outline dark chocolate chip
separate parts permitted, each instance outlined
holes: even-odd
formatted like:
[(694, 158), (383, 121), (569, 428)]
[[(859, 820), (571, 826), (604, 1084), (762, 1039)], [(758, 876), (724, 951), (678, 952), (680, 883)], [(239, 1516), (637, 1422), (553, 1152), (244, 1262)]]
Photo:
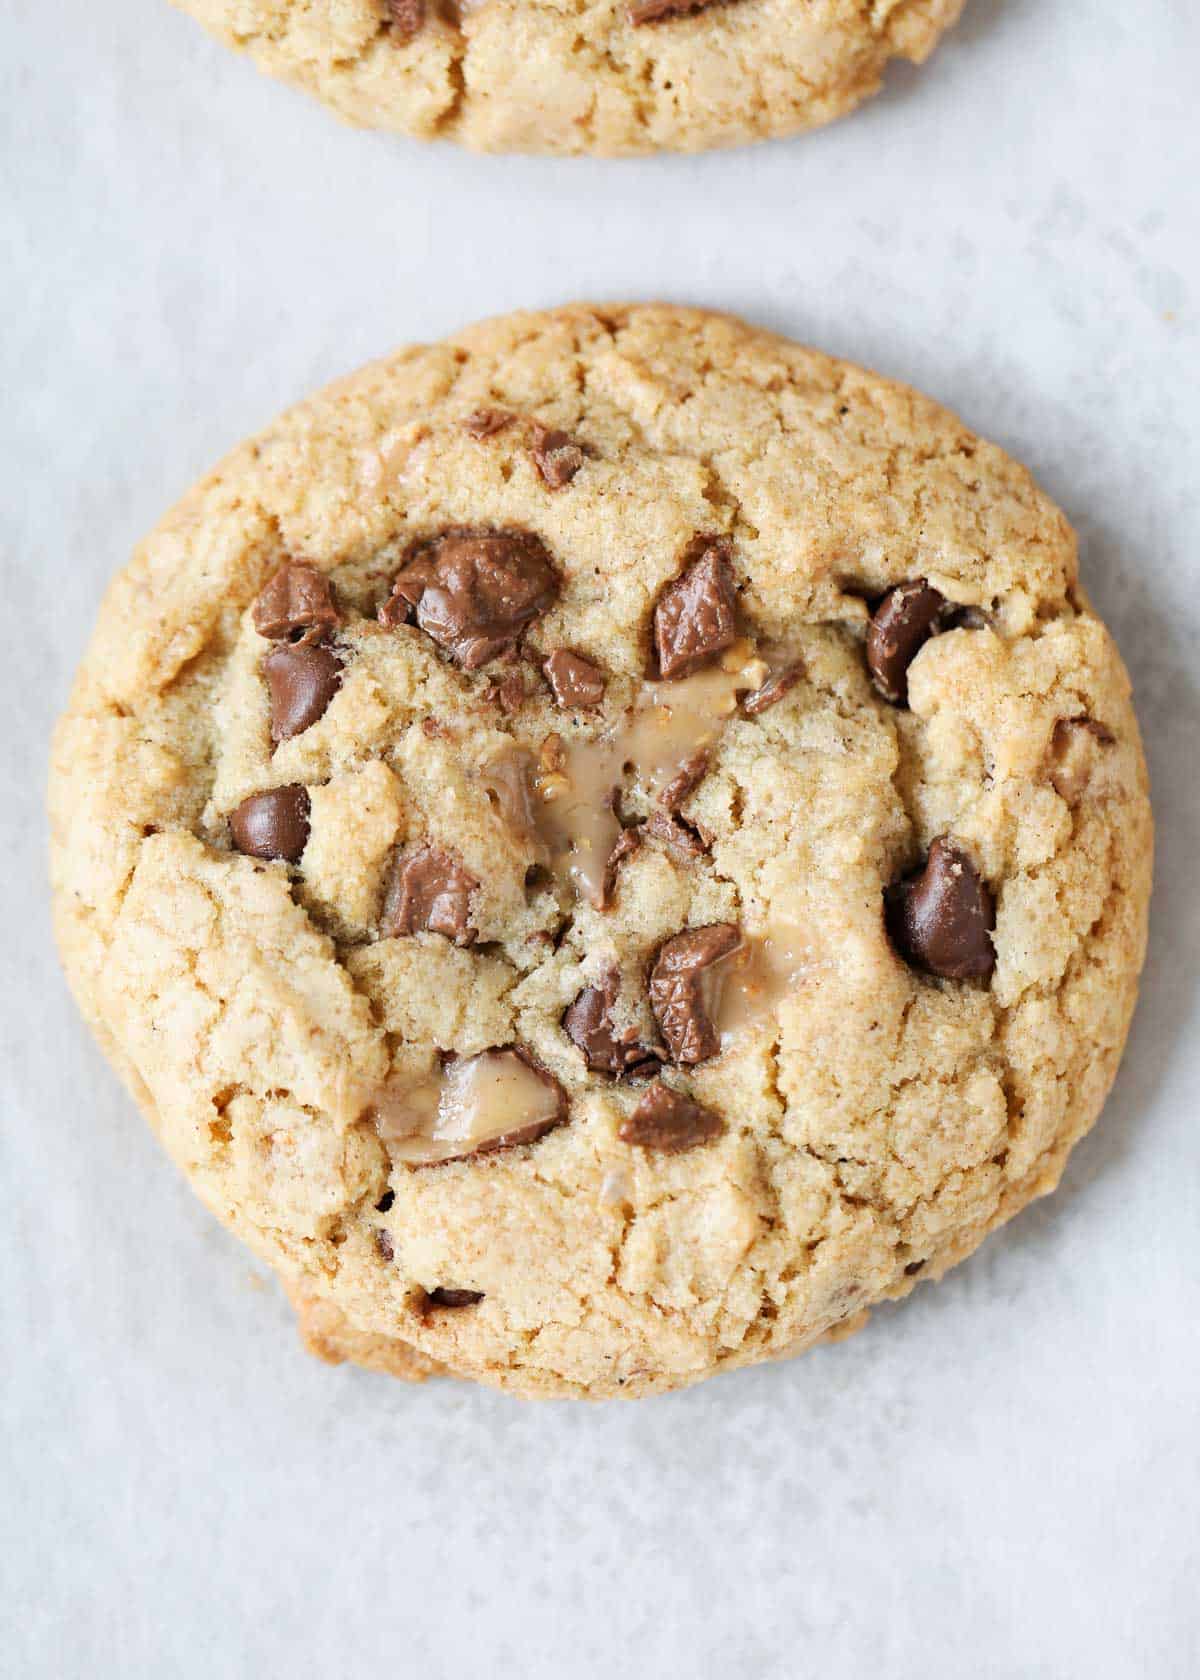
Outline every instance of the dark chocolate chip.
[(601, 986), (585, 988), (563, 1015), (563, 1029), (583, 1055), (589, 1070), (619, 1077), (648, 1072), (660, 1059), (655, 1051), (640, 1043), (635, 1028), (618, 1029), (612, 1017), (612, 1011), (619, 993), (619, 978), (615, 970), (606, 976)]
[(427, 1308), (438, 1308), (457, 1309), (477, 1304), (485, 1298), (484, 1292), (468, 1289), (439, 1287), (427, 1293), (425, 1300)]
[(381, 1197), (375, 1205), (376, 1211), (383, 1213), (389, 1212), (395, 1201), (395, 1194), (393, 1190), (389, 1188)]
[(498, 408), (482, 408), (473, 412), (462, 422), (464, 430), (474, 439), (483, 440), (496, 434), (510, 425), (516, 417), (509, 411)]
[(1106, 726), (1087, 716), (1057, 719), (1052, 733), (1048, 758), (1048, 777), (1056, 792), (1070, 805), (1077, 805), (1086, 792), (1097, 766), (1100, 752), (1115, 743), (1115, 736)]
[(721, 1117), (657, 1080), (645, 1093), (619, 1129), (618, 1135), (623, 1142), (660, 1153), (679, 1153), (713, 1141), (725, 1131), (725, 1124)]
[(748, 716), (757, 716), (779, 702), (805, 675), (802, 662), (796, 662), (770, 675), (760, 688), (746, 695), (741, 702), (742, 712)]
[(707, 774), (710, 758), (708, 751), (700, 750), (685, 759), (676, 775), (664, 789), (660, 796), (660, 802), (668, 812), (677, 813), (680, 807), (702, 782)]
[(968, 854), (944, 835), (933, 842), (922, 870), (893, 887), (887, 895), (888, 925), (893, 941), (909, 962), (939, 977), (953, 979), (984, 978), (991, 974), (995, 964), (995, 951), (989, 935), (995, 924), (994, 899)]
[(740, 932), (736, 924), (725, 923), (689, 929), (666, 941), (659, 949), (651, 971), (649, 987), (650, 1004), (673, 1061), (690, 1066), (711, 1058), (720, 1048), (719, 1034), (709, 1012), (706, 990), (707, 971), (722, 958), (730, 954), (740, 943)]
[(480, 884), (449, 853), (428, 845), (395, 857), (388, 880), (380, 922), (380, 937), (406, 936), (424, 930), (442, 935), (459, 945), (469, 945), (476, 937), (476, 930), (470, 923), (470, 895)]
[(543, 669), (556, 703), (564, 709), (591, 709), (599, 705), (603, 699), (606, 683), (605, 675), (598, 666), (583, 656), (568, 649), (560, 648), (551, 653), (544, 662)]
[(907, 1263), (904, 1268), (904, 1275), (909, 1276), (914, 1276), (920, 1273), (927, 1265), (927, 1260), (920, 1259)]
[(656, 808), (651, 813), (644, 825), (645, 832), (665, 846), (677, 857), (688, 860), (705, 855), (708, 850), (708, 846), (703, 836), (697, 829), (664, 810)]
[(391, 37), (399, 44), (407, 44), (419, 34), (424, 25), (426, 17), (425, 0), (383, 0), (384, 13), (389, 24)]
[(724, 537), (701, 537), (690, 546), (687, 568), (661, 591), (654, 612), (654, 638), (658, 677), (671, 681), (685, 676), (711, 661), (732, 644), (736, 637), (735, 613), (736, 599), (730, 564), (732, 546)]
[(465, 670), (476, 670), (516, 643), (523, 630), (552, 604), (560, 583), (548, 552), (538, 537), (525, 531), (478, 531), (454, 529), (416, 545), (393, 583), (392, 595), (379, 611), (380, 622), (391, 628), (415, 615), (417, 624)]
[(263, 662), (263, 672), (267, 680), (270, 697), (270, 726), (272, 742), (277, 744), (306, 730), (322, 716), (342, 682), (342, 666), (335, 654), (325, 645), (284, 645), (272, 651)]
[(288, 562), (275, 573), (254, 602), (252, 616), (257, 632), (270, 640), (297, 639), (306, 644), (325, 638), (339, 626), (341, 619), (330, 580), (313, 567), (301, 562)]
[(375, 1233), (375, 1243), (380, 1256), (387, 1262), (394, 1260), (395, 1255), (393, 1239), (388, 1231), (378, 1228)]
[(564, 431), (534, 422), (530, 451), (539, 475), (550, 489), (560, 489), (569, 484), (582, 466), (585, 458), (583, 449)]
[(620, 865), (628, 857), (638, 850), (642, 842), (642, 831), (635, 827), (627, 827), (622, 829), (606, 861), (602, 875), (596, 906), (601, 912), (611, 907), (615, 892)]
[(909, 666), (921, 647), (937, 630), (939, 620), (947, 605), (944, 597), (922, 578), (896, 586), (885, 595), (872, 616), (866, 639), (866, 660), (876, 688), (891, 704), (907, 705), (907, 675)]
[(234, 846), (243, 854), (265, 860), (298, 861), (304, 850), (309, 834), (310, 799), (304, 785), (291, 784), (262, 791), (248, 797), (230, 814), (229, 823)]

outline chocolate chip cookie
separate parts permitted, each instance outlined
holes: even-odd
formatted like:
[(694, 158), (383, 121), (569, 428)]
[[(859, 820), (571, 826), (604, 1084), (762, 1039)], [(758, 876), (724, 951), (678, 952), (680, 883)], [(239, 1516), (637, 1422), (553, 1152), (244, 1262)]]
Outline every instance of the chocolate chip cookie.
[(349, 122), (432, 139), (451, 138), (482, 151), (621, 154), (671, 150), (693, 151), (810, 129), (842, 115), (876, 92), (890, 58), (922, 62), (961, 12), (963, 0), (792, 0), (590, 0), (568, 7), (535, 4), (528, 0), (341, 0), (335, 5), (304, 0), (175, 0), (229, 45), (248, 51), (260, 68), (318, 96)]
[(1071, 528), (1018, 465), (916, 393), (724, 317), (677, 308), (575, 308), (506, 318), (371, 366), (292, 412), (228, 458), (167, 517), (113, 584), (55, 741), (51, 787), (55, 910), (64, 960), (84, 1012), (166, 1146), (212, 1209), (281, 1272), (317, 1350), (413, 1376), (440, 1369), (534, 1395), (644, 1394), (805, 1347), (947, 1269), (1060, 1174), (1069, 1149), (1096, 1118), (1121, 1056), (1143, 954), (1152, 852), (1146, 778), (1124, 667), (1079, 585)]

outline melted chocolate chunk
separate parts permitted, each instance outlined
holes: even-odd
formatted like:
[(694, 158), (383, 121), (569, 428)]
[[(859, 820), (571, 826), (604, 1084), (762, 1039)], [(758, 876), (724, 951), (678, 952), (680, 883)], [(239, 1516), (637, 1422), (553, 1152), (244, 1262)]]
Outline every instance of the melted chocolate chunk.
[(1057, 719), (1053, 729), (1048, 758), (1048, 777), (1056, 792), (1070, 805), (1077, 805), (1086, 792), (1099, 762), (1099, 756), (1102, 750), (1115, 744), (1115, 736), (1106, 726), (1087, 716)]
[(425, 1294), (425, 1310), (440, 1308), (457, 1309), (477, 1304), (485, 1298), (485, 1292), (467, 1289), (439, 1287)]
[(645, 832), (661, 843), (677, 857), (688, 860), (705, 855), (708, 849), (704, 836), (694, 827), (685, 823), (676, 816), (661, 809), (654, 809), (644, 825)]
[(689, 756), (681, 765), (679, 770), (660, 795), (660, 802), (667, 811), (674, 814), (704, 779), (708, 771), (710, 756), (707, 751), (701, 750)]
[(718, 1033), (709, 1013), (705, 989), (706, 970), (735, 949), (741, 940), (738, 925), (726, 923), (689, 929), (665, 942), (659, 950), (650, 974), (649, 993), (652, 1009), (673, 1061), (683, 1065), (693, 1065), (713, 1057), (721, 1047)]
[(542, 666), (556, 703), (564, 709), (593, 709), (602, 702), (607, 681), (601, 668), (585, 657), (568, 649), (559, 648), (549, 655)]
[(388, 880), (380, 923), (380, 937), (407, 936), (423, 930), (440, 934), (461, 946), (473, 943), (477, 932), (470, 922), (470, 895), (480, 884), (449, 853), (429, 845), (396, 857)]
[(300, 644), (295, 646), (287, 645), (277, 648), (265, 658), (262, 669), (267, 680), (270, 697), (270, 726), (272, 743), (278, 744), (306, 730), (322, 716), (341, 684), (342, 668), (339, 660), (327, 646)]
[(489, 686), (487, 699), (506, 715), (517, 710), (525, 700), (526, 692), (524, 677), (520, 669), (516, 668), (507, 672), (497, 681)]
[(610, 908), (615, 892), (620, 865), (624, 860), (638, 850), (642, 842), (642, 831), (635, 827), (627, 827), (622, 829), (605, 863), (596, 904), (597, 909), (603, 911)]
[(674, 19), (708, 9), (719, 0), (637, 0), (629, 8), (628, 14), (630, 23), (636, 26)]
[(660, 1082), (656, 1081), (645, 1093), (635, 1108), (621, 1126), (618, 1135), (622, 1142), (661, 1153), (679, 1153), (710, 1142), (722, 1135), (726, 1128), (720, 1116)]
[(493, 436), (513, 423), (515, 416), (509, 411), (498, 408), (482, 408), (473, 412), (462, 422), (463, 428), (473, 439), (482, 440)]
[(686, 676), (711, 661), (732, 644), (736, 637), (735, 613), (736, 597), (730, 563), (732, 545), (723, 537), (699, 537), (689, 550), (690, 562), (680, 576), (663, 587), (654, 610), (654, 641), (658, 676), (667, 681)]
[(328, 637), (341, 623), (332, 585), (325, 575), (305, 563), (288, 562), (276, 572), (255, 600), (252, 611), (255, 629), (266, 638), (278, 640), (289, 639), (305, 645)]
[(229, 825), (234, 847), (243, 854), (265, 860), (298, 861), (304, 850), (309, 834), (310, 799), (304, 785), (292, 784), (265, 790), (248, 797), (230, 814)]
[(383, 0), (383, 9), (393, 39), (399, 44), (408, 44), (421, 32), (426, 19), (426, 9), (425, 0)]
[(583, 1055), (589, 1070), (619, 1077), (648, 1072), (661, 1059), (653, 1049), (641, 1044), (634, 1028), (617, 1029), (612, 1017), (612, 1010), (619, 994), (619, 976), (612, 970), (599, 987), (590, 987), (581, 992), (564, 1014), (562, 1024), (567, 1034)]
[(866, 660), (874, 684), (885, 699), (898, 706), (907, 705), (907, 675), (909, 666), (924, 643), (936, 632), (947, 605), (944, 597), (922, 578), (894, 587), (885, 595), (872, 616), (866, 640)]
[(391, 596), (379, 611), (379, 621), (393, 628), (415, 615), (417, 624), (465, 670), (476, 670), (515, 644), (523, 630), (552, 604), (560, 583), (546, 548), (535, 534), (522, 531), (477, 531), (454, 529), (416, 545), (394, 581)]
[(805, 671), (802, 662), (796, 662), (770, 675), (760, 688), (746, 695), (741, 702), (742, 712), (748, 716), (757, 716), (779, 702), (803, 678)]
[(530, 452), (540, 476), (550, 489), (560, 489), (569, 484), (584, 463), (584, 451), (566, 432), (555, 428), (548, 428), (538, 422), (533, 422)]
[(957, 980), (988, 977), (995, 966), (995, 951), (989, 935), (995, 924), (994, 900), (966, 851), (944, 836), (933, 841), (923, 868), (888, 891), (887, 916), (891, 937), (905, 959), (935, 976)]

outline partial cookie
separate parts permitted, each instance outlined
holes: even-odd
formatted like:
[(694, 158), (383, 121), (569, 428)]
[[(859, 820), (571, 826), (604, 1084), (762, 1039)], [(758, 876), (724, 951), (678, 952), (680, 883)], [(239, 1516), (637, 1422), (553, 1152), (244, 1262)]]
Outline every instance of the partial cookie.
[(876, 92), (890, 58), (922, 62), (963, 9), (961, 0), (757, 0), (589, 0), (581, 7), (521, 0), (292, 0), (175, 0), (229, 45), (249, 51), (260, 68), (314, 94), (351, 123), (405, 132), (424, 139), (451, 138), (480, 151), (625, 154), (663, 150), (695, 151), (811, 129), (842, 115)]
[(367, 368), (301, 406), (228, 458), (152, 535), (112, 586), (55, 742), (51, 787), (55, 913), (64, 960), (83, 1009), (161, 1137), (208, 1205), (282, 1273), (324, 1349), (377, 1365), (444, 1369), (533, 1395), (648, 1393), (801, 1348), (967, 1255), (991, 1227), (1052, 1186), (1111, 1085), (1134, 1005), (1150, 888), (1151, 822), (1138, 732), (1119, 655), (1079, 589), (1072, 531), (1022, 469), (916, 393), (729, 319), (679, 308), (576, 308), (498, 320)]

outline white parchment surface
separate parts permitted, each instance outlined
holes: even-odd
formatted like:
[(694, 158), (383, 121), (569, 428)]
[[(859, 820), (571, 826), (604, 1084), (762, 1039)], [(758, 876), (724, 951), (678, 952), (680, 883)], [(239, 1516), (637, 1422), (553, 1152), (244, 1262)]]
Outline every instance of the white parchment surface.
[[(1196, 991), (1200, 929), (1200, 9), (1188, 0), (969, 0), (965, 22), (922, 73), (901, 67), (875, 105), (818, 136), (724, 155), (618, 163), (483, 159), (350, 131), (214, 45), (163, 0), (5, 0), (0, 10), (0, 442), (2, 934), (0, 938), (0, 1672), (23, 1678), (369, 1676), (711, 1680), (1191, 1680), (1200, 1670), (1200, 1013)], [(1150, 759), (1160, 840), (1150, 965), (1127, 1060), (1102, 1124), (1074, 1156), (1061, 1194), (1028, 1212), (957, 1272), (844, 1345), (642, 1404), (531, 1405), (454, 1384), (412, 1389), (302, 1358), (278, 1292), (200, 1208), (155, 1147), (72, 1010), (48, 939), (42, 808), (46, 741), (108, 576), (162, 511), (227, 448), (312, 388), (404, 340), (435, 337), (481, 315), (575, 298), (659, 297), (723, 307), (919, 385), (1027, 462), (1080, 529), (1085, 581), (1131, 664)]]

